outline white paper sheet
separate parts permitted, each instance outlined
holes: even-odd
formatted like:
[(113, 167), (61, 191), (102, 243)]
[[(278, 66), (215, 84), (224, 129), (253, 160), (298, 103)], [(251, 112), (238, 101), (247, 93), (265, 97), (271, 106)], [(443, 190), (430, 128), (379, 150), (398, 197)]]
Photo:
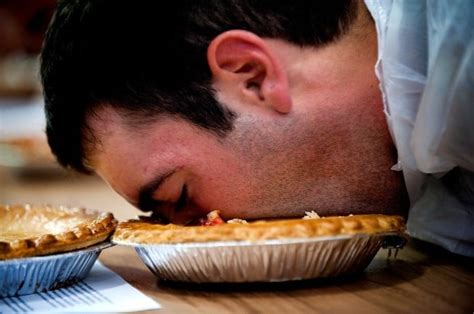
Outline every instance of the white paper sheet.
[(42, 293), (8, 298), (0, 298), (0, 313), (14, 313), (41, 312), (46, 313), (63, 312), (125, 312), (158, 309), (162, 306), (130, 285), (118, 275), (107, 268), (99, 262), (96, 262), (87, 278), (80, 282), (69, 287)]

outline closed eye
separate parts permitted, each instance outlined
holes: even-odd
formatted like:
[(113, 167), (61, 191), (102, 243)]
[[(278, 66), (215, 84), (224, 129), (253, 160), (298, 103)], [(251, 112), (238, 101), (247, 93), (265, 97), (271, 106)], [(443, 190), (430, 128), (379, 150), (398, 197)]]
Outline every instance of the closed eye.
[(178, 212), (184, 208), (187, 205), (188, 201), (188, 191), (187, 186), (185, 183), (182, 188), (181, 194), (179, 198), (176, 202), (175, 209), (176, 212)]
[(140, 210), (145, 211), (155, 211), (157, 207), (161, 207), (165, 202), (156, 200), (154, 196), (156, 192), (169, 178), (172, 175), (176, 172), (176, 168), (162, 175), (158, 176), (154, 179), (140, 188), (138, 195), (138, 201), (136, 205)]

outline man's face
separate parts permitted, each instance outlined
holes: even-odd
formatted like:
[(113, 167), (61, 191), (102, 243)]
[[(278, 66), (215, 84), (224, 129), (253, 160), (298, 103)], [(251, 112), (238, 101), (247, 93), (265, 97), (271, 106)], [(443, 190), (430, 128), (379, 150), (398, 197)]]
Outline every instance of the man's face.
[[(235, 126), (240, 130), (222, 139), (185, 121), (165, 117), (142, 128), (132, 127), (118, 111), (106, 106), (98, 112), (98, 118), (91, 120), (91, 126), (100, 140), (94, 155), (93, 164), (98, 174), (128, 201), (144, 210), (152, 210), (174, 223), (184, 224), (203, 216), (211, 210), (219, 209), (224, 219), (301, 216), (307, 211), (314, 210), (320, 214), (329, 215), (356, 213), (393, 212), (398, 209), (397, 198), (402, 186), (401, 175), (390, 170), (394, 162), (393, 150), (380, 106), (370, 109), (375, 103), (365, 106), (352, 105), (345, 111), (335, 111), (329, 106), (321, 106), (318, 114), (311, 118), (298, 114), (288, 126), (284, 121), (265, 120), (258, 123), (249, 116)], [(311, 128), (303, 127), (308, 123), (315, 126)]]
[(164, 116), (142, 126), (132, 125), (125, 115), (105, 105), (89, 120), (89, 124), (99, 143), (94, 148), (91, 160), (94, 168), (116, 191), (133, 204), (145, 210), (153, 210), (174, 223), (187, 223), (217, 208), (224, 219), (301, 216), (306, 211), (313, 210), (323, 215), (367, 213), (396, 213), (403, 209), (405, 192), (401, 174), (390, 170), (396, 159), (383, 112), (381, 97), (373, 67), (376, 59), (376, 40), (372, 24), (371, 31), (363, 36), (360, 31), (322, 49), (300, 48), (275, 39), (266, 41), (284, 67), (289, 81), (293, 107), (288, 114), (277, 114), (267, 110), (249, 107), (218, 81), (213, 82), (219, 99), (238, 114), (234, 129), (226, 138), (220, 138), (183, 120)]
[(220, 209), (224, 217), (238, 217), (253, 209), (249, 196), (254, 193), (248, 165), (235, 154), (230, 145), (218, 140), (216, 136), (196, 127), (185, 121), (165, 118), (140, 130), (130, 128), (117, 111), (106, 107), (99, 112), (100, 120), (92, 120), (91, 125), (100, 139), (94, 163), (97, 173), (101, 176), (120, 194), (131, 203), (144, 210), (153, 210), (174, 223), (184, 223), (203, 216), (212, 209)]

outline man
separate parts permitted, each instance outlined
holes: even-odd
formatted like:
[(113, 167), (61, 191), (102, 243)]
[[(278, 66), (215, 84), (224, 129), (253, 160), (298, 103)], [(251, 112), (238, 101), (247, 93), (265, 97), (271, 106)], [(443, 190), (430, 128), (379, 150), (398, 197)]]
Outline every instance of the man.
[(396, 151), (388, 128), (379, 83), (373, 68), (380, 54), (380, 23), (377, 29), (366, 5), (359, 1), (176, 1), (166, 6), (154, 1), (61, 1), (46, 38), (42, 55), (42, 73), (48, 122), (47, 131), (50, 146), (61, 164), (85, 172), (96, 172), (127, 200), (142, 210), (151, 211), (168, 221), (186, 224), (217, 208), (224, 219), (302, 216), (305, 211), (313, 210), (322, 215), (338, 215), (364, 213), (406, 214), (408, 206), (403, 174), (390, 169), (397, 163)]

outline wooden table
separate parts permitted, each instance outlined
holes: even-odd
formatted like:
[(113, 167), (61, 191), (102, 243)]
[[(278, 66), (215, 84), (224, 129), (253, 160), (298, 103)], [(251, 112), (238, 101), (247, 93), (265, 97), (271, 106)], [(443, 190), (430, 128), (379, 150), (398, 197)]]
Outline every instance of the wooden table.
[[(342, 278), (283, 283), (253, 284), (232, 284), (196, 285), (159, 282), (140, 260), (133, 249), (117, 246), (103, 252), (100, 258), (103, 263), (121, 276), (128, 282), (163, 305), (162, 313), (198, 312), (203, 313), (313, 313), (324, 312), (377, 313), (385, 312), (436, 313), (474, 313), (474, 274), (473, 259), (453, 255), (437, 247), (421, 242), (412, 240), (408, 246), (399, 253), (397, 259), (389, 258), (386, 250), (380, 251), (364, 273), (357, 276)], [(136, 216), (139, 212), (126, 203), (97, 178), (89, 178), (59, 174), (52, 177), (48, 175), (22, 176), (0, 168), (0, 203), (47, 203), (83, 206), (111, 211), (121, 220)]]

